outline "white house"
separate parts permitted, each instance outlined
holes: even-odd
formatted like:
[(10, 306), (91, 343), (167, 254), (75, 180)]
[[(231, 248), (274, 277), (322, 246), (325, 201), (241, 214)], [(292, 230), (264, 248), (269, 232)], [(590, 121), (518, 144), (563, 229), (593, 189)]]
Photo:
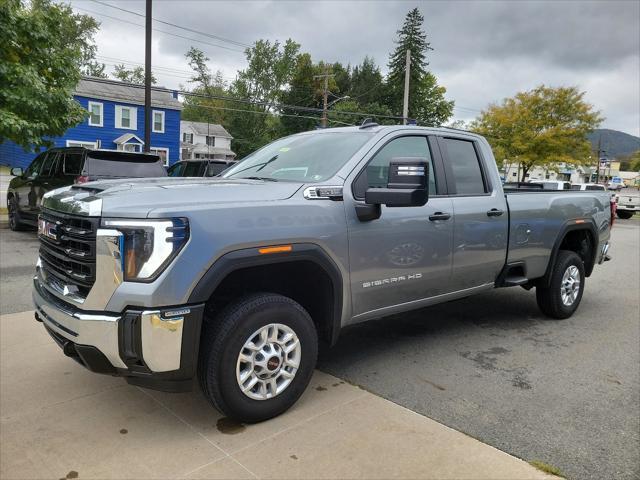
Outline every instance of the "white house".
[(199, 159), (216, 159), (233, 160), (236, 155), (231, 149), (231, 143), (232, 137), (221, 125), (202, 122), (185, 121), (182, 119), (180, 127), (180, 160)]

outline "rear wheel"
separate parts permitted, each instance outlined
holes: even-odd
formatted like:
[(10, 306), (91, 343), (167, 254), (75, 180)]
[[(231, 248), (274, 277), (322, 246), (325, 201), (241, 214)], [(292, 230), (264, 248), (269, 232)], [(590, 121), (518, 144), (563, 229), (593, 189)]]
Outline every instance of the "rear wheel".
[(205, 324), (201, 345), (198, 373), (199, 381), (204, 394), (213, 405), (224, 414), (237, 420), (251, 423), (266, 420), (282, 413), (294, 404), (307, 387), (316, 364), (318, 344), (316, 329), (310, 316), (303, 307), (291, 299), (277, 294), (263, 293), (245, 296), (231, 303), (216, 318)]
[(25, 226), (21, 224), (16, 202), (14, 197), (10, 197), (7, 201), (8, 213), (8, 218), (9, 228), (13, 231), (19, 231), (24, 230)]
[(536, 287), (536, 296), (538, 305), (541, 311), (546, 315), (552, 318), (559, 319), (564, 319), (569, 317), (575, 312), (579, 305), (583, 294), (585, 281), (584, 265), (581, 258), (574, 251), (561, 250), (558, 255), (551, 277), (549, 287)]
[(617, 210), (616, 212), (618, 217), (621, 219), (629, 219), (633, 216), (633, 212), (622, 210)]

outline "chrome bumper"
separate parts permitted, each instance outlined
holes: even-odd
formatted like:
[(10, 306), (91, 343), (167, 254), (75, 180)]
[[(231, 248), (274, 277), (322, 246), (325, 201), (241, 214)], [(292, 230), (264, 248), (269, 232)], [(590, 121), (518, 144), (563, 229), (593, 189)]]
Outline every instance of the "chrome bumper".
[(119, 315), (97, 314), (87, 314), (64, 306), (60, 301), (56, 301), (45, 288), (38, 274), (34, 277), (33, 296), (36, 312), (47, 327), (59, 335), (76, 344), (94, 346), (104, 354), (112, 365), (117, 368), (126, 369), (127, 367), (120, 357), (119, 352), (118, 325)]
[[(138, 336), (141, 350), (134, 363), (139, 364), (138, 360), (142, 360), (149, 373), (176, 371), (181, 368), (183, 330), (185, 318), (191, 313), (194, 307), (174, 308), (166, 310), (125, 311), (121, 314), (103, 314), (87, 313), (65, 304), (45, 287), (38, 272), (34, 278), (33, 297), (37, 315), (50, 330), (74, 344), (90, 346), (98, 349), (116, 369), (130, 370), (121, 355), (121, 345), (130, 345), (138, 343), (131, 338), (121, 339), (119, 335)], [(125, 317), (139, 317), (140, 328), (127, 333), (119, 332), (119, 325)]]

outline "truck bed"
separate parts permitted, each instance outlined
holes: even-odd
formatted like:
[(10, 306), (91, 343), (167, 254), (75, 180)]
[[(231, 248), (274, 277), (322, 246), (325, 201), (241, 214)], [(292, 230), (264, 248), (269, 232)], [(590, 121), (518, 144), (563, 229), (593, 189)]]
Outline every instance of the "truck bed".
[(606, 227), (610, 220), (610, 196), (609, 192), (563, 190), (518, 190), (506, 189), (505, 194), (509, 212), (509, 238), (507, 256), (507, 264), (524, 263), (525, 275), (530, 280), (544, 276), (550, 260), (556, 240), (563, 237), (560, 232), (573, 226), (589, 222), (599, 234), (599, 247), (609, 239), (609, 231)]

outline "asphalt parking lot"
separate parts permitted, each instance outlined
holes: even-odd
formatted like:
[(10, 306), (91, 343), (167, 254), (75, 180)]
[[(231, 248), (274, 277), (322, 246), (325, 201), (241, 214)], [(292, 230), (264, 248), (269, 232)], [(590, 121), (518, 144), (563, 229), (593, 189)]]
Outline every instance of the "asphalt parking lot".
[[(640, 477), (640, 218), (619, 222), (613, 230), (612, 261), (598, 268), (590, 279), (580, 308), (572, 318), (562, 321), (547, 321), (537, 310), (534, 293), (517, 288), (501, 290), (352, 328), (345, 332), (336, 347), (322, 354), (320, 369), (525, 460), (539, 460), (559, 468), (569, 478), (606, 478), (631, 479)], [(37, 249), (34, 232), (16, 233), (1, 229), (0, 310), (2, 314), (31, 310), (30, 285)]]
[(559, 321), (545, 319), (538, 311), (534, 293), (518, 288), (503, 289), (356, 327), (346, 331), (335, 348), (323, 355), (319, 368), (516, 456), (530, 461), (536, 459), (557, 467), (570, 479), (636, 479), (640, 477), (640, 219), (636, 218), (617, 222), (612, 233), (611, 261), (597, 268), (586, 283), (586, 290), (578, 311), (570, 319)]

